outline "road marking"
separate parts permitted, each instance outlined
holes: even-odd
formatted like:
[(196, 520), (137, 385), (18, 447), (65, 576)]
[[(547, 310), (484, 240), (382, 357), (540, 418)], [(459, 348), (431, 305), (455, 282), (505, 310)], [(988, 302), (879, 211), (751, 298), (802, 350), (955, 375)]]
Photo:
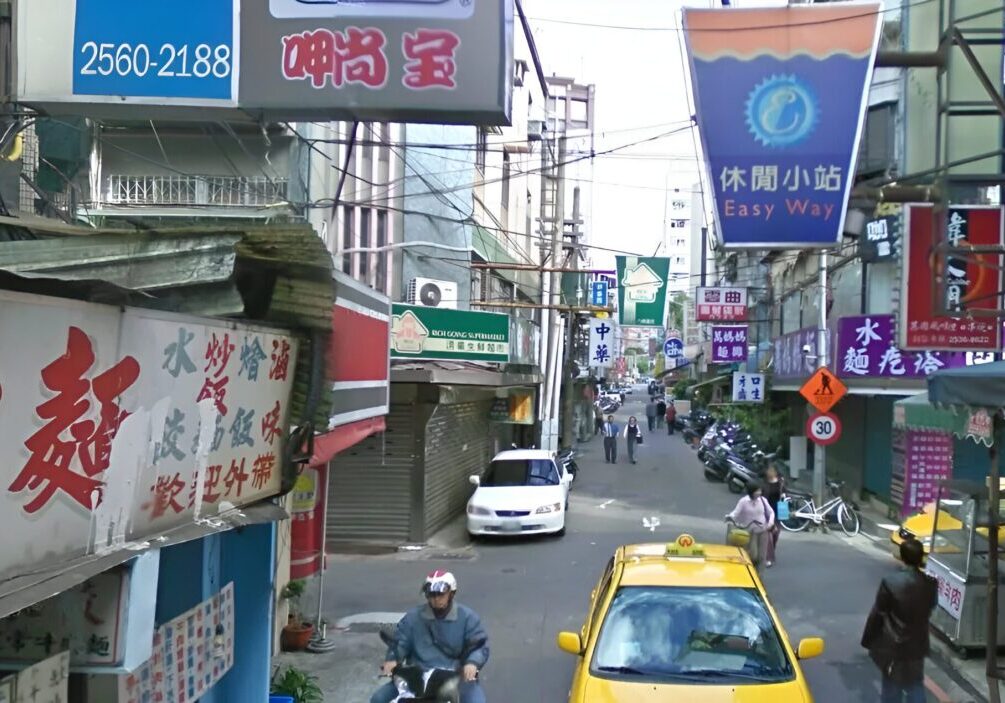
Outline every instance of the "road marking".
[(597, 506), (600, 509), (604, 509), (615, 501), (614, 499), (609, 499)]
[(648, 518), (644, 517), (642, 520), (643, 527), (644, 527), (650, 530), (650, 532), (655, 532), (655, 529), (660, 526), (661, 522), (659, 517), (653, 516)]

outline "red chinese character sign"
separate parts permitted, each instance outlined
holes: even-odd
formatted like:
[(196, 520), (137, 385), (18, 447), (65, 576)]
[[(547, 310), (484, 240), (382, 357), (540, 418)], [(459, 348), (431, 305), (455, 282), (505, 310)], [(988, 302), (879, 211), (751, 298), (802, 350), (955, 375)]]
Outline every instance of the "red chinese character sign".
[(961, 618), (966, 589), (966, 582), (960, 578), (946, 567), (934, 560), (930, 559), (926, 563), (926, 571), (938, 584), (938, 605), (957, 621)]
[(747, 289), (736, 287), (697, 287), (696, 294), (695, 320), (699, 322), (742, 322), (747, 320)]
[(18, 332), (0, 335), (0, 388), (0, 462), (7, 470), (4, 483), (7, 505), (0, 527), (13, 534), (31, 522), (32, 541), (0, 546), (0, 570), (37, 563), (40, 553), (57, 558), (83, 555), (102, 545), (143, 536), (168, 526), (276, 494), (280, 483), (280, 466), (297, 351), (295, 339), (271, 330), (204, 319), (78, 303), (54, 304), (51, 299), (3, 292), (0, 296), (0, 329)]
[[(944, 221), (940, 221), (930, 205), (909, 205), (905, 210), (904, 244), (900, 325), (900, 348), (913, 351), (997, 351), (1001, 346), (1000, 323), (991, 317), (952, 317), (940, 314), (940, 309), (995, 310), (1000, 306), (1001, 272), (997, 255), (979, 254), (962, 259), (932, 254), (943, 230), (954, 246), (997, 246), (1003, 244), (1003, 219), (1001, 209), (996, 207), (963, 207), (950, 205)], [(945, 302), (936, 309), (934, 302), (943, 291), (935, 279), (944, 275), (948, 282)]]

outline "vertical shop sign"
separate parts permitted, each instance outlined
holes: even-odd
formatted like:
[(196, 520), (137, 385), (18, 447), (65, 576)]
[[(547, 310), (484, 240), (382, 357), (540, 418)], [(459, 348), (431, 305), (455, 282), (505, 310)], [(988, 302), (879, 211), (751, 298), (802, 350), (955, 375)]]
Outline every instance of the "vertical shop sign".
[(665, 317), (670, 258), (662, 257), (645, 257), (617, 256), (618, 310), (620, 324), (624, 326), (655, 327), (664, 327)]
[(595, 317), (590, 319), (589, 336), (589, 358), (588, 363), (589, 367), (608, 368), (612, 367), (614, 356), (619, 351), (614, 348), (614, 323), (612, 319), (607, 317), (603, 318)]
[(1003, 220), (1001, 208), (978, 206), (949, 206), (946, 223), (937, 222), (935, 210), (929, 205), (911, 205), (905, 208), (904, 248), (899, 339), (901, 349), (913, 351), (928, 350), (994, 352), (1001, 348), (1000, 322), (990, 317), (952, 317), (940, 313), (933, 304), (940, 291), (936, 279), (943, 273), (947, 282), (944, 309), (995, 311), (999, 305), (1002, 275), (996, 255), (986, 254), (947, 257), (937, 253), (938, 235), (944, 225), (952, 246), (1000, 246), (1003, 242)]
[(327, 503), (326, 487), (327, 483), (327, 464), (303, 468), (292, 490), (290, 574), (292, 580), (308, 578), (322, 569), (325, 556), (324, 514)]

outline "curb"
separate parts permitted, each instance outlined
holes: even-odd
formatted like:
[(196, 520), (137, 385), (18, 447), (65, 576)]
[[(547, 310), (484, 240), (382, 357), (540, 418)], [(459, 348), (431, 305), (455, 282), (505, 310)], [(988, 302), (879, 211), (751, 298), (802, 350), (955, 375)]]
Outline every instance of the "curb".
[(953, 703), (952, 699), (949, 696), (943, 689), (928, 676), (925, 676), (924, 684), (927, 691), (934, 696), (938, 703)]

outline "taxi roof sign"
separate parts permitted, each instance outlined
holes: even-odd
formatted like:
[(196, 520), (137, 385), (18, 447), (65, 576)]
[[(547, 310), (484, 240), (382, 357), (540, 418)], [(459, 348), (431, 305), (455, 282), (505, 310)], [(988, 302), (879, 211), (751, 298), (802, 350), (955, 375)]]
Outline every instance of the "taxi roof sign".
[(702, 545), (696, 542), (693, 536), (685, 533), (680, 535), (675, 542), (667, 545), (666, 554), (669, 557), (704, 557), (705, 551)]

